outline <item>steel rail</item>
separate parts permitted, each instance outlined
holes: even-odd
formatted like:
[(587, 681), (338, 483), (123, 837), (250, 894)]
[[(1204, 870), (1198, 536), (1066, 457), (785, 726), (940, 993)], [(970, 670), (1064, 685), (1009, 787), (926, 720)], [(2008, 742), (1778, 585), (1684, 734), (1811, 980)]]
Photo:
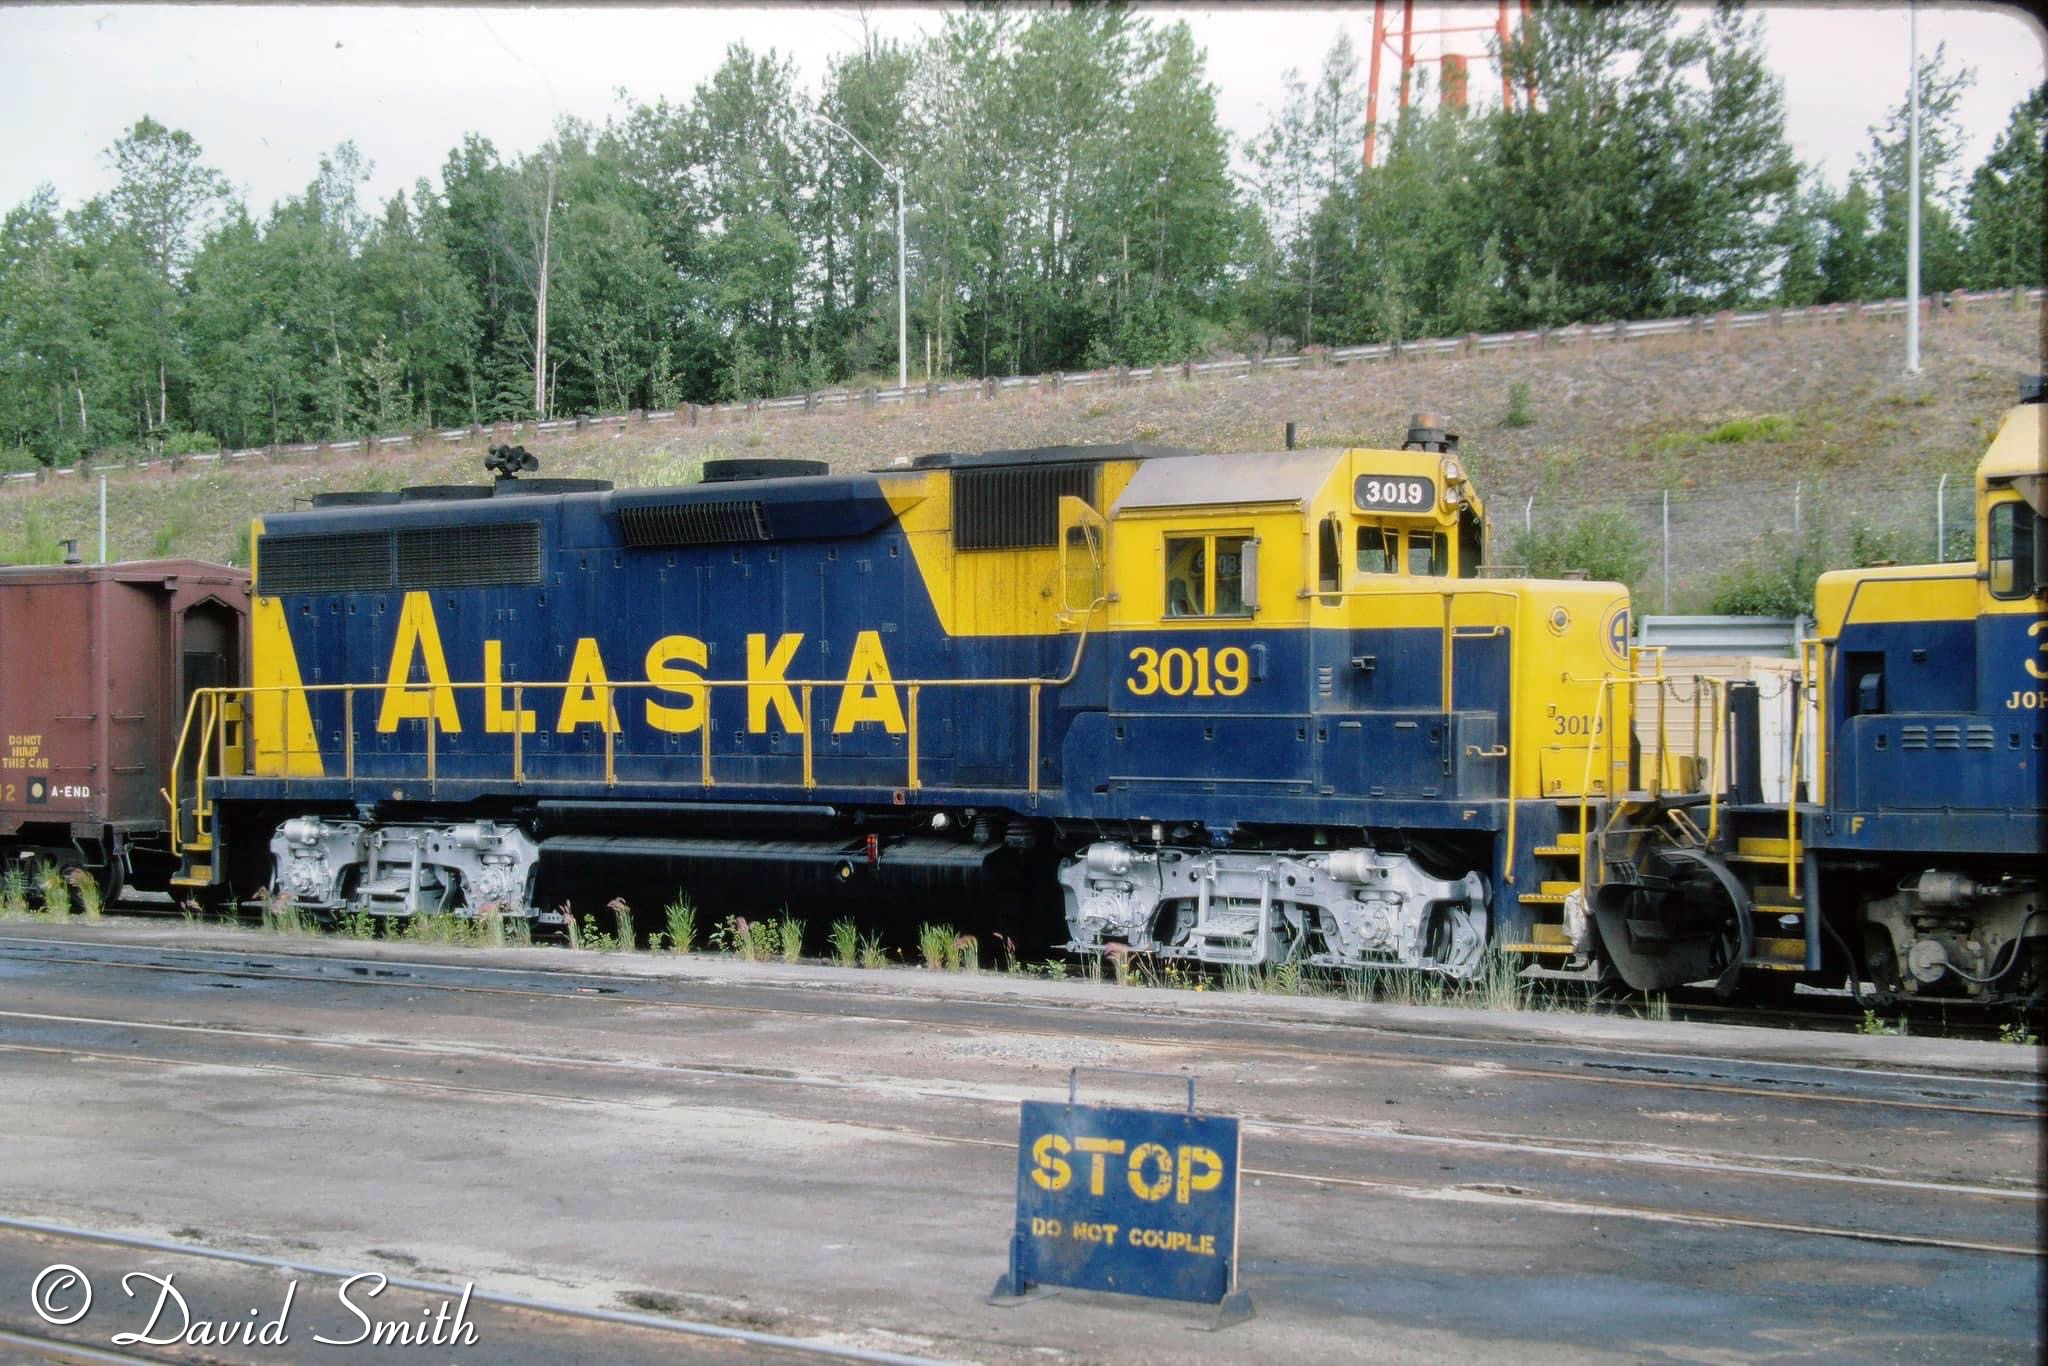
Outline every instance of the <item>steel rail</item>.
[[(1574, 1163), (1676, 1170), (1794, 1182), (1833, 1184), (2026, 1203), (2048, 1200), (2040, 1189), (1928, 1180), (1850, 1171), (1768, 1165), (1768, 1156), (1678, 1149), (1617, 1141), (1603, 1150), (1600, 1140), (1540, 1141), (1523, 1135), (1457, 1134), (1334, 1123), (1306, 1123), (1247, 1114), (1240, 1117), (1245, 1128), (1256, 1132), (1337, 1137), (1352, 1145), (1454, 1149)], [(249, 1035), (218, 1026), (165, 1026), (180, 1032), (225, 1035), (353, 1052), (376, 1051), (475, 1063), (645, 1074), (673, 1073), (691, 1079), (711, 1078), (830, 1091), (895, 1093), (904, 1099), (1008, 1110), (1028, 1095), (973, 1094), (824, 1073), (777, 1075), (738, 1065), (635, 1062), (627, 1060), (507, 1052), (470, 1047), (439, 1048), (426, 1044), (303, 1036)], [(666, 1112), (668, 1105), (609, 1096), (439, 1081), (381, 1073), (339, 1072), (278, 1063), (207, 1061), (204, 1065), (220, 1070), (481, 1096), (594, 1106), (609, 1109)], [(57, 1044), (0, 1044), (0, 1051), (176, 1068), (193, 1066), (190, 1058), (119, 1052)], [(831, 1120), (842, 1127), (894, 1131), (894, 1126), (857, 1120)]]
[[(1504, 1049), (1567, 1048), (1590, 1054), (1729, 1066), (1767, 1066), (1785, 1070), (1947, 1085), (1957, 1084), (1954, 1074), (1629, 1047), (1608, 1044), (1422, 1031), (1368, 1021), (1238, 1019), (1180, 1009), (1171, 1004), (1141, 1009), (1122, 1004), (1080, 1004), (985, 998), (973, 1003), (1044, 1014), (1082, 1011), (1095, 1018), (1126, 1017), (1145, 1020), (1211, 1021), (1260, 1028), (1284, 1028), (1291, 1037), (1305, 1031), (1336, 1035), (1370, 1034), (1387, 1039), (1484, 1044)], [(143, 953), (236, 957), (259, 950), (125, 944), (0, 933), (0, 957), (29, 962), (69, 961), (78, 965), (351, 985), (402, 986), (444, 991), (554, 999), (578, 995), (580, 990), (550, 991), (391, 978), (348, 977), (83, 957), (64, 959), (18, 952), (22, 947), (73, 949), (105, 952), (109, 947)], [(754, 982), (722, 982), (537, 963), (522, 966), (311, 952), (266, 938), (261, 952), (267, 957), (359, 967), (387, 974), (395, 967), (487, 976), (582, 978), (633, 984), (686, 983), (717, 988), (770, 991), (808, 989), (873, 1001), (885, 993), (863, 987), (766, 977)], [(744, 1005), (621, 996), (620, 1001), (710, 1012), (816, 1015), (845, 1019), (845, 1012), (780, 1005)], [(1969, 1083), (2048, 1093), (2048, 1085), (2038, 1078), (1970, 1073)], [(1329, 1053), (1288, 1043), (1222, 1045), (1325, 1058)], [(912, 996), (912, 1002), (962, 1003), (962, 996)], [(877, 1014), (862, 1017), (881, 1022), (918, 1023), (906, 1017)], [(961, 1028), (988, 1030), (1007, 1026), (964, 1023)], [(1144, 1042), (1185, 1042), (1162, 1037), (1140, 1039)]]
[[(1809, 1102), (2039, 1121), (2043, 1111), (1988, 1105), (1967, 1105), (1875, 1095), (1859, 1095), (1676, 1076), (1626, 1076), (1572, 1068), (1529, 1066), (1489, 1066), (1490, 1076), (1752, 1097), (1781, 1102)], [(229, 968), (72, 959), (76, 963), (122, 969), (340, 985), (554, 1000), (570, 999), (576, 993), (423, 981), (416, 978), (361, 978)], [(1203, 1048), (1233, 1053), (1370, 1063), (1422, 1070), (1473, 1065), (1470, 1057), (1454, 1062), (1405, 1055), (1347, 1050), (1337, 1053), (1293, 1044), (1203, 1039)], [(702, 1013), (814, 1016), (844, 1021), (850, 1012), (821, 1008), (678, 1001), (620, 994), (620, 1003)], [(1869, 1069), (1830, 1068), (1823, 1064), (1764, 1064), (1788, 1069), (1838, 1072), (1859, 1078), (1881, 1075), (1900, 1080), (1955, 1086), (1954, 1078), (1918, 1073), (1876, 1073)], [(1675, 1055), (1641, 1050), (1599, 1050), (1624, 1057), (1655, 1059), (1655, 1066), (1669, 1070), (1672, 1062), (1699, 1061), (1736, 1066), (1756, 1066), (1756, 1060)], [(1070, 1037), (1071, 1031), (967, 1021), (948, 1023), (948, 1027), (976, 1033), (1002, 1032), (1057, 1038)], [(131, 1028), (181, 1029), (202, 1032), (207, 1028), (88, 1017), (51, 1016), (54, 1021), (67, 1019)], [(1119, 1034), (1120, 1041), (1185, 1047), (1188, 1036), (1164, 1031), (1152, 1034)], [(867, 1013), (858, 1018), (914, 1026), (923, 1022), (902, 1016)], [(240, 1029), (221, 1032), (288, 1041), (305, 1036), (270, 1036)], [(0, 1010), (0, 1017), (39, 1018), (35, 1013)], [(1388, 1032), (1393, 1036), (1439, 1041), (1441, 1036)], [(1011, 1002), (1012, 1007), (1044, 1009), (1031, 1003)], [(2014, 1087), (2033, 1084), (1983, 1078)], [(0, 953), (21, 960), (25, 955)]]

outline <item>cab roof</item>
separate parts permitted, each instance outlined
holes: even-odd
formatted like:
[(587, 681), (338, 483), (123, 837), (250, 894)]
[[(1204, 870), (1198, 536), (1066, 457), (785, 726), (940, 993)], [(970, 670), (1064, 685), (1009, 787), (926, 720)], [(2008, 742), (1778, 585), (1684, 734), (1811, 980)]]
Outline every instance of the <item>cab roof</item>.
[(1344, 452), (1334, 447), (1240, 454), (1155, 457), (1139, 465), (1111, 512), (1111, 516), (1142, 510), (1235, 505), (1308, 505), (1329, 480)]
[(2048, 430), (2044, 430), (2043, 414), (2048, 405), (2038, 402), (2020, 404), (2008, 411), (1979, 466), (1979, 477), (1986, 481), (2006, 481), (2031, 475), (2037, 477), (2044, 471), (2044, 438), (2048, 438)]

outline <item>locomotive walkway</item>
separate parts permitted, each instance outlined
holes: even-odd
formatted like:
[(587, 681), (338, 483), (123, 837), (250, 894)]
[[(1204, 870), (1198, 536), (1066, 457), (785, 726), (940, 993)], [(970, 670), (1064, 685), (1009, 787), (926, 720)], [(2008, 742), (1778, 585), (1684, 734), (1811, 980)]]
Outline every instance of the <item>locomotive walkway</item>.
[[(869, 972), (535, 949), (480, 951), (151, 925), (0, 923), (0, 1103), (8, 1151), (0, 1186), (0, 1357), (59, 1340), (118, 1356), (171, 1349), (110, 1346), (109, 1334), (142, 1328), (149, 1305), (121, 1295), (122, 1273), (174, 1274), (197, 1320), (274, 1319), (288, 1280), (299, 1283), (289, 1345), (182, 1348), (220, 1360), (351, 1359), (363, 1349), (314, 1345), (358, 1332), (335, 1290), (354, 1271), (394, 1278), (374, 1317), (429, 1326), (446, 1290), (474, 1281), (471, 1347), (391, 1349), (392, 1358), (519, 1360), (850, 1357), (1009, 1360), (1355, 1359), (1680, 1360), (1763, 1358), (2034, 1361), (2040, 1344), (2043, 1089), (2038, 1050), (2010, 1045), (1661, 1024), (1565, 1014), (1491, 1014), (908, 971)], [(1069, 1292), (1003, 1310), (982, 1301), (1006, 1261), (1018, 1100), (1061, 1096), (1073, 1066), (1195, 1073), (1203, 1107), (1244, 1117), (1243, 1278), (1259, 1317), (1210, 1337), (1206, 1312)], [(31, 1282), (58, 1261), (90, 1277), (96, 1308), (80, 1323), (54, 1327), (31, 1312)]]

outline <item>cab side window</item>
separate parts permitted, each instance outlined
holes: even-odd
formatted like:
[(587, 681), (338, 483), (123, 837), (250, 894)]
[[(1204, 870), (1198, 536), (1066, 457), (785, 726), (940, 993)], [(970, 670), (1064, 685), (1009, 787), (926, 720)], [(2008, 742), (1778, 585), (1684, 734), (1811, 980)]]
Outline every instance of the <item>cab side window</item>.
[(1359, 527), (1356, 540), (1356, 566), (1360, 573), (1393, 573), (1399, 571), (1401, 546), (1401, 533), (1397, 530), (1387, 530), (1377, 527)]
[(1254, 538), (1241, 535), (1167, 536), (1164, 542), (1166, 573), (1164, 616), (1169, 617), (1251, 615), (1246, 593), (1246, 553)]
[(1989, 586), (1992, 596), (2003, 599), (2025, 598), (2033, 592), (2037, 582), (2035, 513), (2023, 502), (2015, 500), (2001, 503), (1992, 508), (1989, 519)]
[(1172, 617), (1207, 615), (1206, 570), (1205, 544), (1203, 538), (1169, 537), (1165, 543), (1166, 575), (1165, 616)]

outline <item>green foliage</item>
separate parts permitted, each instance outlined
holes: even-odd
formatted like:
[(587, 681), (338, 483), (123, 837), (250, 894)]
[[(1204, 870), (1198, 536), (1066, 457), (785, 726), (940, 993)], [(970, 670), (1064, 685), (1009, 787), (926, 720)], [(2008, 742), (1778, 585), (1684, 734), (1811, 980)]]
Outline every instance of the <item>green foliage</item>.
[(30, 502), (25, 505), (17, 528), (10, 534), (0, 533), (0, 563), (15, 564), (55, 564), (63, 561), (63, 548), (56, 536), (46, 525), (41, 504)]
[(925, 967), (936, 970), (948, 970), (956, 966), (958, 936), (952, 926), (924, 923), (919, 926), (918, 941), (920, 956)]
[(1503, 421), (1504, 427), (1519, 428), (1533, 425), (1535, 421), (1530, 384), (1525, 380), (1511, 382), (1507, 409)]
[(83, 868), (73, 868), (68, 876), (80, 913), (87, 921), (95, 921), (101, 918), (105, 903), (103, 890), (90, 872)]
[(2044, 138), (2048, 138), (2048, 82), (2042, 83), (2012, 110), (2008, 123), (1987, 158), (1971, 178), (1967, 194), (1968, 243), (1966, 268), (1970, 287), (1979, 289), (2038, 284), (2044, 280), (2044, 220), (2048, 220), (2048, 198), (2044, 198)]
[(1780, 546), (1774, 538), (1717, 576), (1712, 585), (1709, 611), (1716, 614), (1773, 617), (1791, 617), (1811, 610), (1815, 583), (1821, 568), (1819, 558)]
[(1777, 439), (1786, 432), (1790, 425), (1786, 419), (1777, 415), (1764, 415), (1760, 417), (1732, 419), (1704, 434), (1703, 441), (1713, 444), (1733, 444), (1753, 441)]
[(1533, 577), (1558, 577), (1572, 571), (1583, 571), (1588, 578), (1635, 586), (1650, 565), (1650, 550), (1641, 532), (1625, 511), (1602, 507), (1578, 512), (1561, 521), (1547, 521), (1530, 531), (1517, 531), (1512, 550), (1512, 562), (1526, 566)]
[(855, 967), (858, 960), (859, 942), (857, 925), (854, 919), (843, 917), (834, 921), (831, 930), (831, 941), (834, 958), (841, 967)]
[(690, 953), (695, 945), (697, 926), (697, 909), (691, 899), (679, 891), (675, 898), (665, 907), (664, 914), (669, 943), (676, 953)]
[(68, 917), (71, 909), (71, 887), (64, 874), (57, 866), (46, 861), (38, 861), (33, 872), (33, 884), (40, 901), (41, 914), (50, 918), (61, 919)]
[[(1364, 61), (1345, 35), (1308, 72), (1288, 71), (1239, 185), (1203, 51), (1168, 11), (1099, 6), (951, 11), (915, 45), (871, 37), (833, 57), (812, 89), (790, 59), (738, 45), (683, 99), (624, 107), (601, 127), (565, 118), (539, 148), (502, 150), (473, 134), (450, 151), (439, 174), (374, 205), (359, 201), (369, 164), (349, 142), (323, 157), (300, 192), (253, 214), (189, 135), (142, 116), (107, 151), (113, 186), (71, 210), (47, 187), (6, 212), (0, 231), (0, 470), (69, 463), (91, 452), (184, 454), (438, 425), (756, 398), (895, 373), (898, 256), (909, 260), (909, 348), (941, 377), (1177, 362), (1224, 345), (1277, 349), (1894, 294), (1903, 287), (1904, 100), (1840, 191), (1799, 170), (1785, 141), (1782, 83), (1766, 66), (1759, 22), (1730, 5), (1699, 16), (1664, 3), (1539, 7), (1505, 55), (1511, 80), (1542, 91), (1536, 109), (1483, 113), (1424, 98), (1375, 129), (1375, 165), (1363, 166)], [(1958, 100), (1972, 78), (1937, 49), (1920, 72), (1926, 128), (1925, 288), (2039, 281), (2046, 85), (2020, 104), (1988, 158), (1965, 178)], [(1509, 427), (1534, 414), (1510, 393)], [(907, 251), (896, 242), (899, 175)]]
[(29, 879), (17, 864), (9, 863), (0, 875), (0, 918), (20, 918), (29, 915), (28, 891)]

